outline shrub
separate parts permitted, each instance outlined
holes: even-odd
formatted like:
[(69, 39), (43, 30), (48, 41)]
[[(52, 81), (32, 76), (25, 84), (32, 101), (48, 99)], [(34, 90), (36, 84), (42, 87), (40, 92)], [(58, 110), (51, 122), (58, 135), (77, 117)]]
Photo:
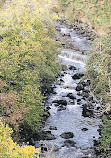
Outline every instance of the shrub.
[(22, 145), (21, 147), (15, 143), (13, 141), (11, 137), (12, 132), (13, 132), (11, 128), (8, 127), (8, 125), (3, 124), (0, 119), (0, 157), (4, 158), (8, 158), (6, 157), (11, 158), (34, 158), (35, 156), (35, 154), (39, 154), (39, 149), (35, 149), (35, 147), (26, 145)]

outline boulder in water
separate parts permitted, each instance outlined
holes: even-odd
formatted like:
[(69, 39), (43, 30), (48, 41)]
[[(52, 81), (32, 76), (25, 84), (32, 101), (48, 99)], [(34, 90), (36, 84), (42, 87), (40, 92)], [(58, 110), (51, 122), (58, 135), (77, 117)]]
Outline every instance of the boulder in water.
[(91, 94), (88, 98), (88, 101), (93, 101), (93, 96)]
[(82, 131), (87, 131), (88, 129), (87, 128), (83, 128)]
[(66, 110), (66, 107), (62, 105), (60, 105), (57, 110), (58, 111)]
[(73, 140), (66, 140), (63, 145), (62, 147), (66, 146), (67, 147), (75, 147), (75, 143), (76, 144)]
[(72, 70), (76, 70), (78, 69), (74, 66), (69, 66), (69, 69)]
[(71, 99), (76, 99), (76, 98), (72, 93), (68, 93), (67, 96), (68, 97)]
[(60, 147), (56, 145), (54, 145), (53, 150), (55, 152), (59, 151)]
[(52, 130), (57, 130), (57, 127), (53, 126), (50, 126), (49, 129)]
[(60, 105), (60, 104), (66, 106), (67, 105), (67, 101), (65, 100), (55, 100), (51, 103), (56, 103)]
[(85, 117), (93, 117), (93, 105), (89, 104), (84, 104), (83, 107), (82, 115)]
[(84, 90), (84, 86), (82, 84), (78, 84), (76, 88), (76, 91), (79, 91)]
[(52, 134), (51, 135), (51, 131), (42, 131), (41, 136), (41, 140), (53, 140), (57, 138)]
[(73, 138), (74, 136), (75, 135), (71, 132), (65, 132), (60, 135), (60, 136), (65, 139)]
[(77, 73), (72, 76), (72, 77), (74, 80), (79, 79), (85, 75), (82, 73)]

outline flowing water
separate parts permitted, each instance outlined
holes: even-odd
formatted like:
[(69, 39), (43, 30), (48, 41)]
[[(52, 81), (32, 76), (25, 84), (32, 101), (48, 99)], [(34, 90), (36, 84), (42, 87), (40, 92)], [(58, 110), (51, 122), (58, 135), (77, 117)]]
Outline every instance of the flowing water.
[[(55, 152), (56, 157), (74, 158), (91, 157), (91, 158), (96, 157), (94, 153), (93, 146), (93, 140), (97, 140), (99, 137), (99, 132), (97, 131), (101, 122), (98, 118), (90, 117), (83, 117), (82, 114), (82, 105), (88, 102), (86, 101), (88, 100), (84, 100), (81, 95), (78, 94), (78, 91), (76, 91), (76, 87), (77, 85), (80, 81), (80, 79), (73, 80), (72, 76), (77, 73), (85, 73), (86, 69), (85, 67), (85, 63), (87, 58), (87, 56), (82, 54), (83, 51), (90, 51), (90, 42), (86, 40), (86, 38), (79, 35), (72, 29), (70, 29), (66, 26), (62, 24), (58, 23), (57, 28), (59, 29), (58, 33), (59, 37), (63, 38), (78, 48), (80, 48), (77, 50), (68, 48), (64, 48), (60, 50), (61, 52), (59, 56), (58, 57), (62, 64), (66, 66), (66, 69), (61, 72), (61, 76), (58, 78), (58, 82), (57, 82), (52, 85), (54, 88), (55, 93), (50, 95), (46, 104), (47, 107), (48, 105), (51, 109), (49, 111), (51, 115), (48, 119), (45, 126), (44, 130), (49, 131), (57, 138), (54, 140), (47, 140), (46, 143), (51, 143), (55, 144), (60, 148), (59, 151)], [(74, 135), (74, 137), (69, 139), (74, 141), (75, 142), (75, 146), (74, 147), (70, 147), (66, 146), (62, 147), (66, 139), (60, 137), (60, 135), (65, 132), (72, 132)], [(67, 105), (65, 110), (58, 111), (58, 106), (52, 101), (57, 100), (62, 100), (66, 100), (68, 104)], [(70, 93), (77, 97), (73, 100), (66, 96)], [(57, 130), (50, 130), (50, 126), (54, 126), (57, 127)], [(93, 104), (94, 108), (98, 106), (98, 104), (96, 100)], [(71, 71), (70, 66), (72, 66), (76, 67), (76, 70), (72, 70)], [(76, 100), (81, 99), (80, 103)], [(82, 130), (82, 129), (86, 128), (87, 130), (86, 131)]]

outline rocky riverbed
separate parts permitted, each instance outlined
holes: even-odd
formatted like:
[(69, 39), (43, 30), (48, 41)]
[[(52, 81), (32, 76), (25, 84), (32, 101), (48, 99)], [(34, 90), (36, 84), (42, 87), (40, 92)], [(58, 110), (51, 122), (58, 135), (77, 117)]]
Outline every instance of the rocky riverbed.
[[(61, 22), (58, 22), (56, 27), (57, 33), (57, 41), (61, 43), (62, 47), (60, 49), (60, 53), (58, 57), (59, 60), (63, 66), (63, 71), (62, 69), (61, 74), (58, 78), (58, 81), (51, 86), (55, 89), (52, 95), (51, 93), (45, 105), (47, 107), (48, 113), (48, 118), (46, 122), (44, 127), (41, 132), (41, 147), (42, 151), (48, 151), (40, 156), (43, 157), (48, 153), (53, 154), (58, 158), (60, 157), (67, 158), (80, 158), (87, 157), (96, 158), (94, 150), (94, 141), (98, 140), (99, 136), (100, 136), (98, 131), (101, 121), (97, 116), (96, 118), (95, 110), (100, 106), (99, 103), (91, 92), (89, 86), (91, 81), (87, 79), (83, 79), (86, 71), (85, 64), (88, 57), (85, 54), (86, 51), (90, 52), (90, 45), (93, 40), (95, 35), (93, 35), (89, 39), (87, 32), (85, 32), (83, 28), (80, 28), (76, 26), (66, 25)], [(37, 141), (35, 146), (39, 145)]]

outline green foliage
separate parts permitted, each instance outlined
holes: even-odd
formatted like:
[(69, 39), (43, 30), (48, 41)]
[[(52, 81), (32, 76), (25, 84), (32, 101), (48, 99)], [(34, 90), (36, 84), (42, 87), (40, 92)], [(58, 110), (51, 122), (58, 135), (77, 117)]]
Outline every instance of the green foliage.
[(109, 41), (111, 37), (111, 36), (104, 36), (94, 42), (93, 45), (92, 49), (92, 53), (87, 63), (87, 75), (92, 81), (92, 83), (91, 88), (97, 97), (102, 99), (103, 102), (106, 103), (110, 102), (111, 88), (110, 80), (111, 80), (111, 59), (110, 55), (111, 51), (111, 47), (109, 47), (110, 43)]
[(107, 154), (110, 158), (111, 154), (110, 150), (111, 144), (111, 115), (110, 111), (111, 107), (111, 48), (110, 46), (111, 36), (109, 35), (105, 36), (104, 36), (98, 39), (93, 43), (92, 52), (89, 59), (87, 63), (87, 76), (90, 80), (91, 78), (91, 88), (94, 93), (102, 102), (102, 103), (106, 105), (106, 112), (108, 112), (108, 114), (109, 118), (103, 115), (103, 121), (104, 127), (101, 131), (101, 138), (100, 140), (101, 144), (97, 149), (102, 151), (102, 155), (106, 155)]
[[(6, 82), (6, 86), (3, 86), (5, 95), (8, 99), (11, 94), (11, 90), (14, 93), (15, 103), (13, 104), (9, 101), (12, 107), (19, 107), (19, 111), (21, 111), (21, 105), (28, 110), (24, 111), (22, 115), (23, 121), (18, 124), (20, 128), (21, 124), (29, 126), (32, 132), (36, 132), (41, 126), (41, 122), (43, 111), (44, 113), (43, 100), (44, 95), (50, 88), (50, 84), (53, 82), (59, 71), (59, 67), (57, 61), (57, 57), (58, 53), (56, 49), (57, 47), (54, 36), (54, 28), (52, 22), (55, 15), (51, 12), (50, 12), (49, 8), (44, 8), (48, 1), (44, 1), (41, 5), (40, 1), (32, 0), (27, 1), (21, 0), (19, 1), (15, 0), (11, 0), (11, 3), (6, 3), (5, 7), (1, 12), (0, 25), (1, 29), (0, 40), (1, 38), (0, 47), (0, 59), (1, 63), (0, 72), (0, 76), (1, 80)], [(2, 115), (4, 115), (5, 111), (2, 107)], [(7, 101), (3, 104), (6, 105)], [(43, 92), (43, 94), (40, 93)], [(12, 117), (9, 118), (12, 119)]]

